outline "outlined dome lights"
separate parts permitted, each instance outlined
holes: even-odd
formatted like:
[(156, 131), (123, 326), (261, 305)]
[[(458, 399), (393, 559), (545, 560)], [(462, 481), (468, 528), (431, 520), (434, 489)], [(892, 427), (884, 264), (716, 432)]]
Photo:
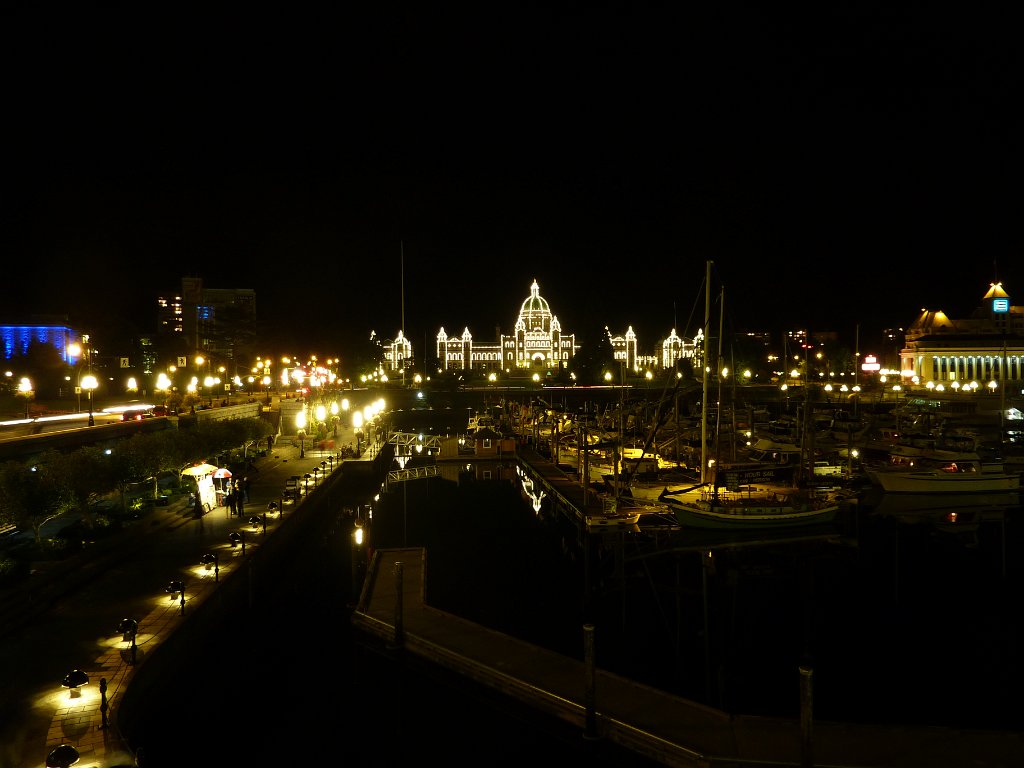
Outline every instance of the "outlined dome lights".
[(550, 330), (552, 315), (548, 302), (539, 294), (539, 285), (535, 279), (530, 288), (530, 296), (522, 303), (519, 315), (528, 330), (542, 330), (546, 332)]

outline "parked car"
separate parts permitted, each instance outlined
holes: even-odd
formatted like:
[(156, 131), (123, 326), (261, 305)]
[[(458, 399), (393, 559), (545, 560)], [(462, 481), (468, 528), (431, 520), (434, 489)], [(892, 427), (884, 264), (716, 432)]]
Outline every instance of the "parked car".
[(137, 420), (142, 420), (146, 418), (151, 418), (154, 416), (153, 411), (141, 409), (130, 409), (122, 412), (121, 417), (122, 422)]

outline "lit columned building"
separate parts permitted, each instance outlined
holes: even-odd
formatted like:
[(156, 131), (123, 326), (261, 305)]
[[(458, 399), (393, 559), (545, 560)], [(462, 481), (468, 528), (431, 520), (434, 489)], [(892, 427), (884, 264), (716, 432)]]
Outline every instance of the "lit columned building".
[[(540, 294), (540, 289), (536, 279), (530, 287), (530, 295), (522, 302), (512, 334), (499, 334), (496, 341), (482, 342), (474, 339), (468, 327), (459, 336), (449, 336), (442, 326), (436, 338), (436, 351), (439, 369), (443, 371), (463, 370), (472, 371), (502, 370), (512, 372), (555, 372), (568, 368), (579, 347), (573, 334), (565, 332), (546, 300)], [(677, 336), (675, 330), (661, 343), (661, 355), (641, 355), (638, 351), (638, 341), (635, 333), (630, 326), (623, 335), (608, 334), (616, 360), (624, 364), (628, 370), (636, 372), (646, 368), (671, 367), (682, 358), (693, 357), (696, 345)]]
[(900, 354), (902, 379), (925, 386), (963, 387), (973, 385), (987, 388), (993, 382), (1006, 386), (1010, 392), (1021, 394), (1024, 374), (1024, 306), (1013, 306), (1001, 283), (993, 283), (982, 299), (982, 304), (966, 319), (951, 319), (942, 311), (923, 310), (906, 332), (905, 345)]

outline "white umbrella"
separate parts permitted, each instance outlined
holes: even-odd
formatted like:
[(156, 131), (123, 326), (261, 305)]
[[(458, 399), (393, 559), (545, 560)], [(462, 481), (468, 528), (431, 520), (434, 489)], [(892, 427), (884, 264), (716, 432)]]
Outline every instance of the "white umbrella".
[(205, 463), (186, 468), (181, 471), (181, 475), (186, 475), (198, 477), (209, 474), (217, 470), (216, 466)]
[(226, 468), (219, 468), (212, 474), (213, 478), (222, 480), (220, 486), (222, 492), (227, 492), (230, 488), (230, 483), (225, 483), (226, 480), (231, 478), (232, 474), (230, 470)]

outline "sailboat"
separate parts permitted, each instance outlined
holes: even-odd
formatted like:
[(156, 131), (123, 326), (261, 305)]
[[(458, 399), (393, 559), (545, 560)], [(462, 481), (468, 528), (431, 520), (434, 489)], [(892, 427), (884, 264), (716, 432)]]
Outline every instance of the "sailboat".
[[(791, 487), (768, 485), (770, 478), (758, 474), (762, 469), (719, 470), (718, 464), (709, 463), (707, 432), (707, 412), (709, 397), (708, 355), (709, 323), (711, 307), (711, 271), (713, 262), (707, 261), (702, 414), (703, 431), (701, 463), (701, 484), (673, 491), (664, 489), (658, 500), (674, 513), (678, 523), (685, 528), (744, 530), (784, 529), (832, 523), (840, 509), (840, 497), (832, 492), (813, 488), (808, 482), (804, 487), (798, 487), (799, 478), (795, 477)], [(813, 444), (802, 450), (803, 475), (807, 473), (808, 457), (813, 458)], [(806, 422), (802, 441), (813, 440), (813, 431)], [(811, 408), (804, 407), (805, 422), (809, 419)]]

